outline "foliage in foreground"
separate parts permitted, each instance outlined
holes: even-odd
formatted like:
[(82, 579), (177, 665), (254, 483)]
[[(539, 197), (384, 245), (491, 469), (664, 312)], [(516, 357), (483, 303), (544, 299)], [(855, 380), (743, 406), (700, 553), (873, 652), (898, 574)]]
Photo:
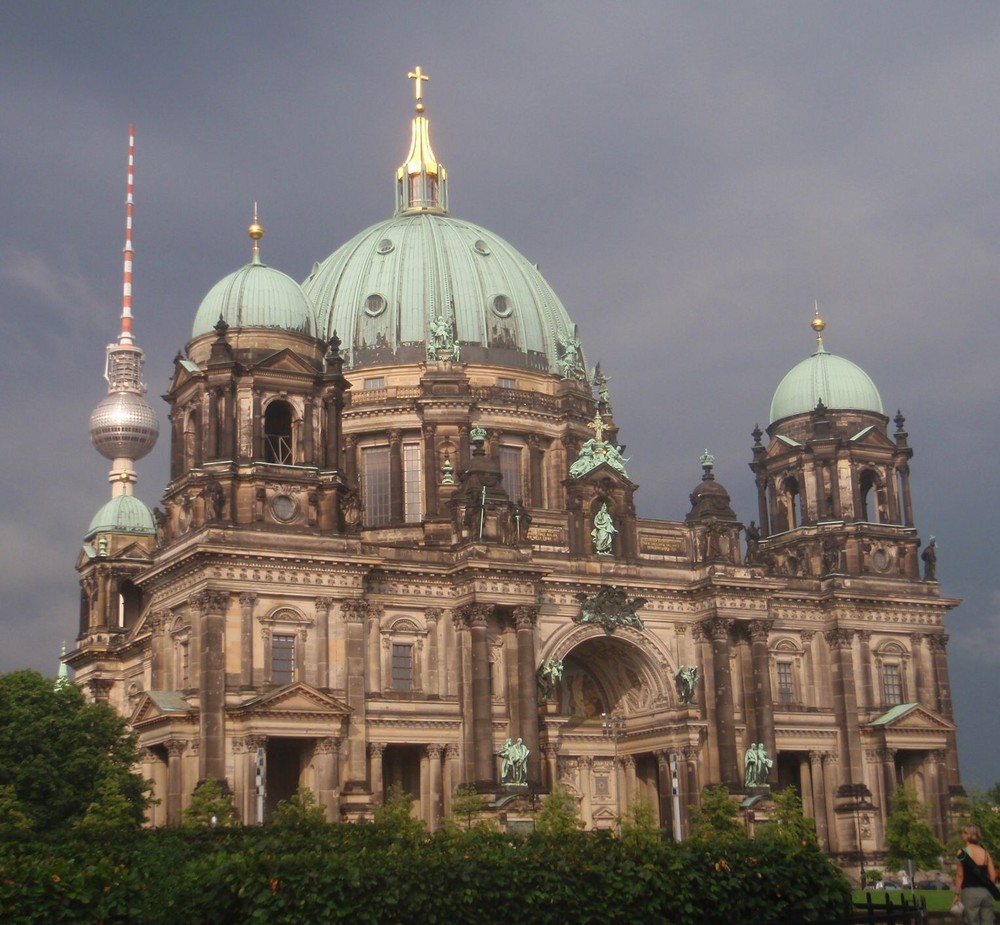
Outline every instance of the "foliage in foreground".
[(606, 834), (562, 833), (556, 839), (536, 833), (520, 839), (474, 827), (471, 833), (398, 833), (378, 825), (329, 824), (304, 830), (293, 827), (183, 828), (139, 831), (99, 843), (76, 836), (57, 842), (0, 841), (0, 921), (15, 923), (81, 922), (207, 925), (225, 921), (275, 924), (346, 920), (359, 923), (479, 923), (493, 921), (532, 923), (657, 923), (713, 925), (830, 919), (844, 912), (851, 900), (847, 882), (819, 851), (786, 838), (710, 840), (631, 844)]
[(919, 868), (928, 868), (937, 866), (945, 848), (934, 833), (927, 819), (927, 810), (913, 789), (901, 786), (892, 798), (891, 809), (887, 820), (885, 837), (888, 850), (886, 862), (890, 869), (902, 868), (911, 858)]

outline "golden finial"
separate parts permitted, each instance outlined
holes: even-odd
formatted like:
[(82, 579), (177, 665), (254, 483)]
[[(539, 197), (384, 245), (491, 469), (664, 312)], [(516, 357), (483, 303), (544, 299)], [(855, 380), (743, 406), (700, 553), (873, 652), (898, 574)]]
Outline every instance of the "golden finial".
[(822, 338), (822, 333), (826, 326), (825, 321), (820, 317), (818, 306), (818, 300), (815, 300), (815, 310), (814, 317), (811, 322), (811, 326), (816, 333), (817, 337), (817, 352), (822, 352), (824, 349)]
[(253, 220), (248, 229), (248, 234), (253, 241), (252, 254), (252, 262), (257, 265), (260, 261), (259, 259), (260, 249), (259, 241), (265, 234), (265, 228), (259, 223), (257, 202), (255, 200)]
[(428, 76), (422, 73), (421, 67), (418, 65), (414, 71), (408, 71), (408, 79), (414, 80), (415, 88), (416, 112), (421, 114), (424, 110), (424, 106), (422, 100), (422, 91), (421, 82), (429, 80)]

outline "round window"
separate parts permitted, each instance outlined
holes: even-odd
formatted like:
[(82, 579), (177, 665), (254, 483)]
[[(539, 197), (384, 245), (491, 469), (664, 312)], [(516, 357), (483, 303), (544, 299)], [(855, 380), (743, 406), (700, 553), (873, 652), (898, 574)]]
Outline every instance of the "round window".
[(394, 243), (389, 238), (384, 238), (379, 243), (377, 247), (377, 253), (384, 255), (391, 253), (394, 249)]
[(386, 300), (381, 294), (370, 294), (365, 301), (364, 309), (365, 313), (371, 317), (376, 317), (380, 315), (386, 310), (387, 304)]
[(503, 295), (497, 295), (490, 301), (490, 308), (494, 315), (501, 318), (509, 317), (513, 311), (513, 307), (507, 296)]
[(283, 521), (290, 521), (295, 515), (297, 506), (294, 500), (289, 496), (285, 494), (280, 494), (274, 497), (271, 507), (276, 518)]
[(489, 247), (485, 241), (481, 239), (477, 239), (473, 246), (475, 251), (481, 255), (485, 256), (490, 255), (491, 251)]

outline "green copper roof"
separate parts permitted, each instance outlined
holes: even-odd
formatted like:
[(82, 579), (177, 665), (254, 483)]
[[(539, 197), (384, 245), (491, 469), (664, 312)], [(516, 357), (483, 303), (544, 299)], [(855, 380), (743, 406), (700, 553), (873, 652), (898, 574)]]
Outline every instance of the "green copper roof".
[(336, 331), (342, 342), (348, 367), (388, 363), (424, 362), (431, 323), (436, 319), (452, 320), (462, 362), (482, 362), (558, 373), (560, 348), (574, 338), (574, 326), (561, 303), (535, 266), (503, 239), (479, 226), (438, 212), (405, 212), (362, 231), (316, 267), (302, 287), (316, 306), (319, 337), (328, 338)]
[(887, 725), (904, 715), (919, 705), (917, 702), (900, 704), (895, 706), (888, 711), (871, 722), (870, 725), (875, 726), (880, 726)]
[(221, 315), (231, 329), (250, 328), (270, 328), (310, 335), (315, 331), (313, 308), (298, 283), (282, 272), (258, 262), (251, 262), (214, 285), (202, 301), (193, 323), (192, 338), (212, 332)]
[(884, 414), (881, 398), (871, 378), (857, 365), (846, 359), (827, 352), (821, 347), (815, 354), (798, 364), (782, 379), (773, 396), (770, 412), (770, 423), (799, 414), (812, 412), (820, 401), (828, 408), (835, 410), (860, 410)]
[(90, 539), (99, 533), (113, 533), (143, 535), (156, 535), (156, 527), (152, 513), (142, 501), (132, 495), (121, 495), (108, 501), (94, 516), (85, 535), (85, 539)]

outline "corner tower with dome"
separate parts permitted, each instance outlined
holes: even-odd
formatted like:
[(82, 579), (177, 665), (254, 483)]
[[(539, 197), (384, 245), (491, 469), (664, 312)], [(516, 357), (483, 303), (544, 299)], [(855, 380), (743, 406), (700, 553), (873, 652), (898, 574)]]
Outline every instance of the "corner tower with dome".
[(311, 787), (330, 819), (367, 819), (394, 783), (413, 793), (420, 817), (437, 829), (462, 784), (477, 788), (487, 809), (515, 823), (557, 782), (572, 791), (588, 828), (609, 828), (636, 799), (649, 800), (663, 829), (685, 838), (702, 787), (722, 783), (764, 818), (771, 788), (796, 786), (827, 850), (844, 861), (882, 852), (889, 799), (900, 781), (915, 785), (944, 835), (959, 785), (945, 652), (944, 615), (954, 605), (918, 567), (919, 541), (908, 488), (909, 447), (900, 415), (892, 437), (876, 387), (858, 367), (820, 348), (784, 378), (773, 398), (768, 437), (757, 428), (752, 463), (761, 493), (757, 520), (744, 527), (706, 450), (700, 477), (677, 521), (642, 518), (602, 371), (588, 364), (576, 325), (535, 266), (502, 238), (450, 214), (446, 170), (433, 153), (419, 67), (409, 150), (395, 174), (396, 211), (318, 261), (302, 285), (261, 261), (262, 224), (254, 216), (250, 262), (210, 287), (168, 388), (171, 473), (154, 526), (151, 514), (130, 574), (128, 617), (112, 626), (85, 621), (69, 661), (83, 686), (130, 717), (161, 802), (151, 809), (154, 824), (175, 824), (200, 779), (224, 779), (243, 821), (262, 821), (300, 785)]

